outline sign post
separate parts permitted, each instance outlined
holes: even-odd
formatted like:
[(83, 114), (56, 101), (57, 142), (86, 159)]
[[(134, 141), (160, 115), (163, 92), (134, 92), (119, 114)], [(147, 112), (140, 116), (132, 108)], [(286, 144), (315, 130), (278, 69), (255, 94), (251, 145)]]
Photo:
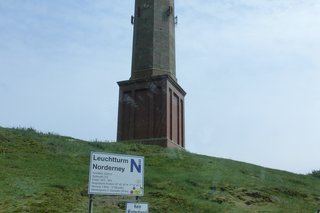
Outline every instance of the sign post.
[(90, 194), (89, 197), (89, 213), (92, 213), (93, 209), (93, 194)]
[(97, 152), (92, 152), (90, 158), (90, 168), (88, 190), (90, 197), (89, 209), (89, 213), (92, 213), (93, 199), (93, 194), (108, 195), (131, 196), (136, 197), (139, 201), (139, 197), (144, 195), (144, 157), (140, 156), (135, 156), (114, 154)]

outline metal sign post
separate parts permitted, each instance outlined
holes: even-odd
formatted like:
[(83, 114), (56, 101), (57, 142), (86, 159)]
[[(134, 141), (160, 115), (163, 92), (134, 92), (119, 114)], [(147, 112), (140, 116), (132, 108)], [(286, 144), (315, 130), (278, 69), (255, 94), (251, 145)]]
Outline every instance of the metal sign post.
[(89, 196), (89, 213), (93, 213), (93, 204), (94, 196), (95, 195), (91, 194)]

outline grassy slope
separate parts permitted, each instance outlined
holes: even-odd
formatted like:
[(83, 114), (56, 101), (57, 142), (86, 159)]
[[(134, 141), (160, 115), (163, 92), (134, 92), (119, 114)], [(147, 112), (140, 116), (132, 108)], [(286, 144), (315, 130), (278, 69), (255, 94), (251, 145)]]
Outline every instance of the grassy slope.
[[(234, 161), (197, 155), (186, 152), (152, 146), (130, 145), (116, 143), (91, 143), (54, 135), (37, 133), (33, 130), (23, 130), (0, 128), (0, 213), (20, 212), (86, 212), (88, 207), (87, 183), (88, 183), (89, 157), (90, 151), (98, 151), (127, 154), (144, 155), (146, 163), (145, 180), (145, 196), (141, 200), (150, 203), (151, 212), (289, 212), (313, 212), (320, 207), (320, 179), (318, 178), (269, 169)], [(95, 201), (94, 212), (124, 212), (124, 203), (119, 204), (102, 201)]]

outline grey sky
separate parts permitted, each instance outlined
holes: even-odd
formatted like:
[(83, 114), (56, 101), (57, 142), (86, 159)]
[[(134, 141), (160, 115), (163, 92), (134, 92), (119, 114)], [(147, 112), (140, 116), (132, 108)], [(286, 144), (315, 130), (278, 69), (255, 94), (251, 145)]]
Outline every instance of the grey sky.
[[(192, 152), (244, 161), (269, 167), (303, 173), (320, 168), (319, 152), (320, 148), (320, 64), (319, 56), (320, 48), (320, 1), (314, 0), (176, 0), (176, 14), (180, 18), (176, 29), (177, 63), (177, 75), (179, 83), (187, 92), (186, 101), (186, 131), (187, 149)], [(134, 1), (93, 0), (89, 1), (69, 0), (0, 0), (0, 126), (11, 126), (33, 127), (44, 132), (48, 131), (88, 140), (115, 140), (116, 134), (118, 90), (117, 81), (126, 80), (130, 77), (132, 34), (130, 17), (133, 13)]]

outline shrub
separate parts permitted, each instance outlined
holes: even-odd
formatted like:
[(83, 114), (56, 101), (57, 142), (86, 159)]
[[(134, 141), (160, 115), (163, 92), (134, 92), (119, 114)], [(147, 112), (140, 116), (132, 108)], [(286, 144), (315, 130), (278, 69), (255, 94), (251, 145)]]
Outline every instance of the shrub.
[(313, 170), (311, 174), (312, 176), (320, 178), (320, 170)]

